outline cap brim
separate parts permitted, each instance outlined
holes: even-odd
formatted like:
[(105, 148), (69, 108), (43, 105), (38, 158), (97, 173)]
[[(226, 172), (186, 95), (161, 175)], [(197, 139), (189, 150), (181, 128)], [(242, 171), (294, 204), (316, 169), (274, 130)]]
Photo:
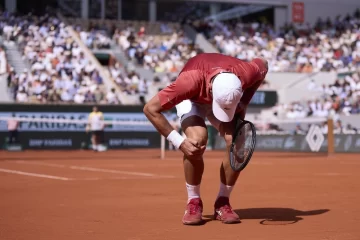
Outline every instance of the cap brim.
[(223, 109), (215, 100), (213, 100), (212, 109), (213, 113), (216, 118), (222, 122), (229, 122), (233, 120), (237, 105), (236, 105), (232, 108), (228, 110)]

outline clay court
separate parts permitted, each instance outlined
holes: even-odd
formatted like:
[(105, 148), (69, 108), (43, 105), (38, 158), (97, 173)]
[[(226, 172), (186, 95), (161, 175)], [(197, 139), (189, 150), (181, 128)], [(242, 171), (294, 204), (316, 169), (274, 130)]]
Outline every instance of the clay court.
[(206, 152), (205, 172), (201, 192), (204, 203), (204, 212), (205, 224), (201, 226), (182, 226), (181, 219), (185, 209), (186, 193), (180, 152), (167, 152), (167, 160), (159, 160), (159, 151), (151, 150), (129, 150), (98, 153), (87, 151), (43, 151), (1, 152), (0, 156), (0, 239), (53, 240), (75, 239), (80, 240), (102, 239), (139, 240), (230, 239), (273, 240), (277, 239), (352, 240), (360, 240), (360, 192), (360, 183), (359, 179), (360, 161), (359, 155), (339, 154), (330, 157), (316, 154), (274, 153), (256, 153), (249, 165), (242, 174), (232, 194), (232, 206), (240, 216), (242, 223), (235, 225), (225, 225), (211, 219), (213, 204), (219, 188), (219, 166), (223, 153), (211, 151)]

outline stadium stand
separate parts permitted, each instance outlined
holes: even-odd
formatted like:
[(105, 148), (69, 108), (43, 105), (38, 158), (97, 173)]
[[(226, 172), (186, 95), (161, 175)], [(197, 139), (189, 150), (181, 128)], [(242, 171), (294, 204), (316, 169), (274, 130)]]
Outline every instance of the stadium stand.
[[(312, 116), (324, 116), (330, 112), (345, 114), (359, 113), (358, 94), (359, 73), (357, 69), (360, 63), (360, 45), (358, 29), (360, 15), (358, 10), (354, 15), (332, 22), (319, 20), (318, 24), (314, 27), (306, 26), (286, 26), (279, 32), (275, 32), (270, 25), (260, 23), (222, 22), (210, 21), (205, 24), (199, 21), (193, 22), (193, 27), (208, 36), (210, 41), (223, 53), (247, 60), (259, 55), (268, 58), (270, 65), (270, 73), (279, 72), (296, 72), (305, 74), (324, 71), (349, 72), (350, 74), (334, 83), (319, 84), (319, 82), (310, 82), (306, 88), (316, 94), (317, 98), (282, 104), (274, 109), (278, 117), (293, 118)], [(142, 21), (124, 21), (110, 20), (67, 18), (66, 22), (71, 24), (89, 49), (96, 50), (112, 49), (114, 41), (125, 54), (127, 58), (124, 62), (119, 61), (113, 64), (107, 69), (111, 77), (118, 87), (129, 97), (141, 98), (152, 93), (149, 89), (158, 86), (162, 87), (167, 85), (171, 82), (187, 60), (202, 51), (184, 34), (179, 24), (160, 22), (151, 23)], [(119, 103), (118, 97), (113, 98), (114, 90), (105, 91), (102, 87), (102, 80), (98, 73), (89, 71), (86, 75), (87, 80), (84, 85), (80, 84), (70, 98), (66, 92), (62, 96), (58, 94), (55, 100), (51, 97), (43, 97), (38, 93), (43, 88), (40, 84), (37, 90), (29, 89), (24, 89), (24, 83), (18, 90), (20, 98), (26, 94), (39, 101), (109, 102)], [(35, 68), (40, 66), (31, 54), (32, 41), (27, 41), (25, 45), (17, 39), (18, 46), (24, 51), (26, 61), (31, 63), (30, 72)], [(76, 44), (71, 43), (71, 39), (66, 39), (71, 46), (72, 54), (69, 61), (74, 61), (73, 56), (83, 59), (83, 55), (79, 53)], [(10, 38), (12, 32), (16, 32), (17, 25), (5, 24), (3, 38)], [(274, 88), (273, 82), (268, 80), (263, 85), (261, 89)], [(45, 88), (52, 94), (54, 87), (50, 85)], [(54, 74), (57, 69), (54, 65), (48, 75)], [(33, 28), (40, 30), (45, 28), (40, 25)], [(18, 79), (21, 74), (17, 74), (11, 78)], [(59, 23), (59, 33), (64, 24)], [(132, 69), (128, 67), (132, 63), (136, 63)], [(80, 74), (73, 70), (72, 76)], [(17, 88), (16, 83), (12, 83), (13, 89)], [(46, 42), (47, 35), (40, 40)], [(150, 77), (148, 71), (153, 72)]]
[(353, 71), (360, 63), (360, 43), (356, 43), (359, 39), (358, 31), (360, 23), (360, 10), (357, 10), (353, 16), (347, 16), (343, 18), (338, 17), (336, 21), (332, 22), (330, 20), (324, 21), (319, 19), (317, 24), (313, 27), (306, 25), (297, 26), (291, 25), (285, 26), (278, 33), (269, 24), (257, 22), (245, 23), (238, 21), (221, 22), (213, 21), (206, 22), (196, 21), (193, 25), (197, 30), (203, 32), (209, 39), (222, 53), (238, 57), (239, 59), (250, 60), (256, 56), (262, 56), (268, 59), (271, 72), (301, 72), (305, 73), (321, 71), (330, 71), (334, 70), (347, 71)]
[(308, 84), (308, 93), (320, 93), (320, 97), (315, 99), (310, 99), (304, 102), (297, 101), (290, 104), (282, 104), (276, 107), (274, 110), (277, 116), (294, 119), (310, 117), (310, 116), (321, 117), (325, 117), (329, 115), (335, 116), (340, 114), (347, 115), (360, 113), (360, 72), (358, 71), (346, 75), (345, 77), (337, 79), (334, 83), (326, 85), (318, 85), (312, 81)]
[[(182, 68), (188, 59), (201, 52), (201, 51), (189, 38), (185, 36), (183, 32), (176, 29), (171, 30), (167, 29), (168, 36), (152, 35), (152, 32), (148, 33), (144, 27), (140, 27), (140, 29), (135, 29), (132, 27), (128, 27), (123, 29), (116, 29), (113, 37), (116, 43), (126, 52), (127, 56), (137, 64), (158, 73), (165, 72), (179, 72)], [(166, 25), (162, 24), (163, 28)]]
[(53, 17), (40, 18), (29, 16), (16, 17), (12, 16), (1, 20), (4, 27), (3, 36), (8, 41), (15, 42), (23, 55), (23, 61), (29, 63), (30, 68), (10, 75), (11, 80), (10, 85), (13, 92), (14, 99), (18, 102), (30, 102), (34, 103), (57, 102), (69, 103), (74, 102), (81, 103), (85, 102), (92, 103), (106, 103), (106, 90), (104, 89), (103, 80), (99, 73), (92, 62), (84, 56), (84, 54), (66, 29), (66, 25), (58, 19)]

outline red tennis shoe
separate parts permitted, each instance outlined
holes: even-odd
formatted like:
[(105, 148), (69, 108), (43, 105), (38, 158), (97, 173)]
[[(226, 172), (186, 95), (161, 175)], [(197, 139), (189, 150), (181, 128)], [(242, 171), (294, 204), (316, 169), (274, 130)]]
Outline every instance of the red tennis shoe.
[(185, 213), (183, 217), (182, 221), (184, 225), (198, 225), (202, 223), (203, 221), (202, 216), (203, 208), (203, 204), (201, 199), (199, 198), (193, 198), (195, 199), (191, 199), (187, 205)]
[(233, 211), (231, 206), (229, 202), (229, 198), (225, 197), (219, 197), (216, 201), (214, 205), (215, 210), (214, 213), (214, 218), (221, 221), (226, 224), (240, 223), (240, 219), (238, 215)]

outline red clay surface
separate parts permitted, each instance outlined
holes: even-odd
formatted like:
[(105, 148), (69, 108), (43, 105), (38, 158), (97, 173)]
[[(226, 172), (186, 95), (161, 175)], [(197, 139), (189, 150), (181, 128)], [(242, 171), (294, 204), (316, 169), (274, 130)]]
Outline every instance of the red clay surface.
[(0, 239), (53, 240), (112, 240), (158, 240), (211, 239), (222, 240), (226, 239), (257, 240), (309, 239), (318, 240), (360, 240), (360, 176), (360, 155), (338, 154), (331, 157), (320, 155), (284, 153), (256, 153), (248, 166), (244, 171), (232, 193), (231, 202), (233, 207), (241, 217), (241, 223), (236, 225), (225, 225), (210, 218), (213, 211), (213, 205), (219, 186), (219, 166), (223, 153), (210, 151), (205, 155), (205, 171), (201, 192), (204, 203), (204, 216), (208, 221), (202, 226), (183, 226), (181, 220), (185, 207), (186, 195), (181, 156), (179, 152), (167, 152), (168, 160), (159, 160), (158, 151), (153, 150), (94, 152), (89, 151), (50, 151), (0, 152)]

